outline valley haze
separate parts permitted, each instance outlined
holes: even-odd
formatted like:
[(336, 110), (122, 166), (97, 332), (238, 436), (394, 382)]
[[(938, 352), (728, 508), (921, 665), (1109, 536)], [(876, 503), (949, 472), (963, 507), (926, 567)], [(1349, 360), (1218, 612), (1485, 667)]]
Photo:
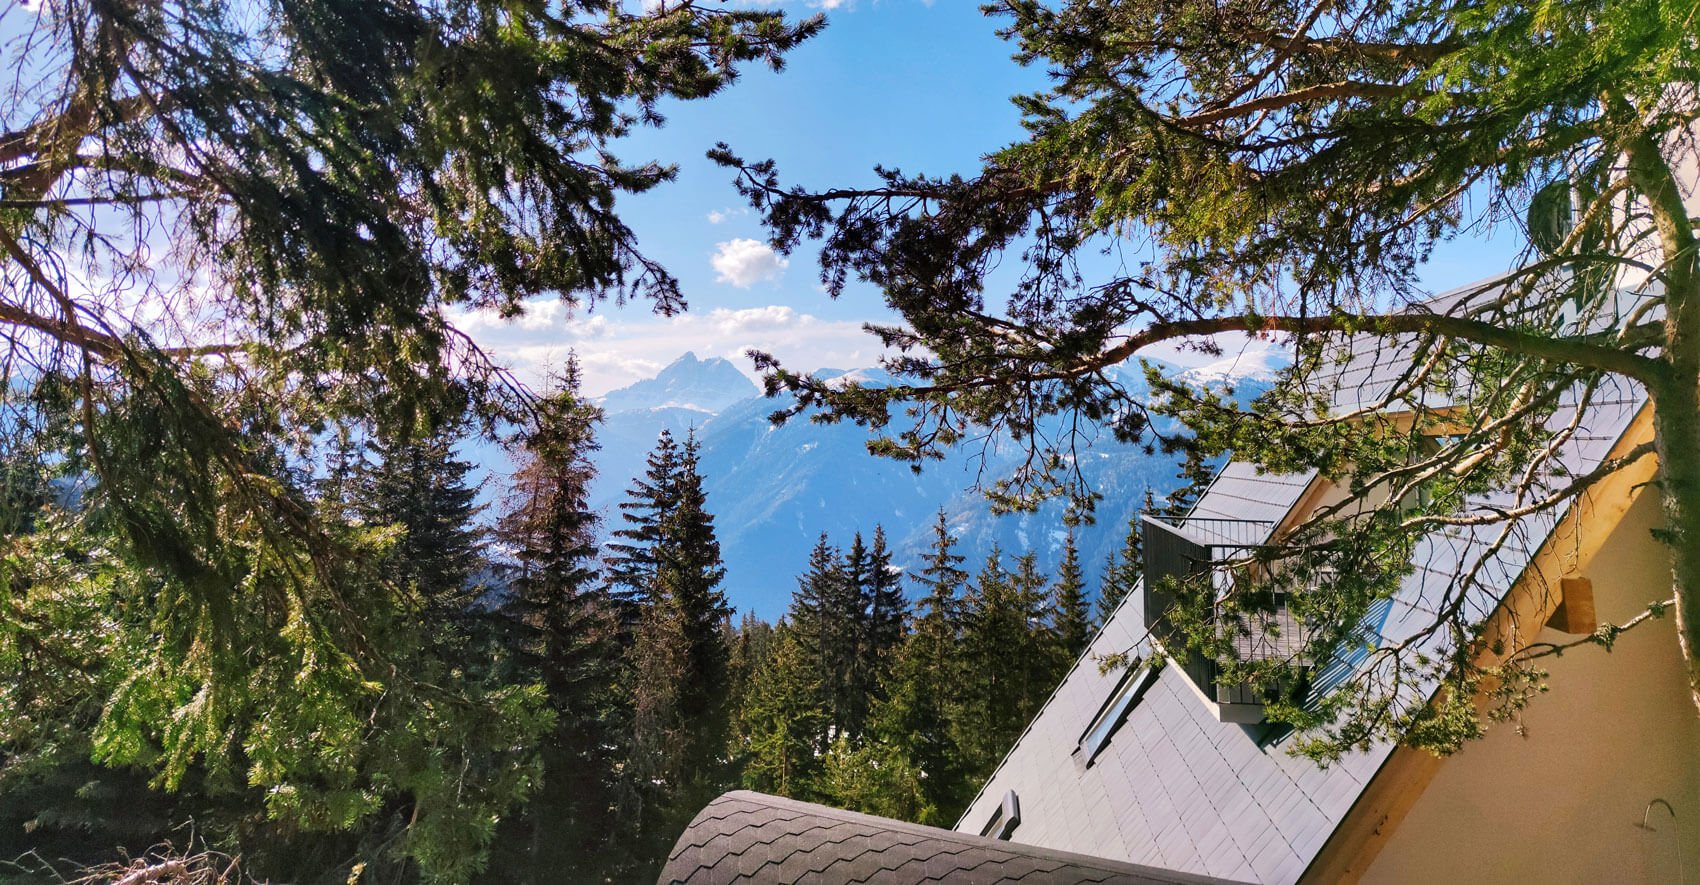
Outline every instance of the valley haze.
[[(909, 572), (924, 555), (936, 513), (943, 507), (966, 569), (977, 569), (995, 548), (1008, 559), (1033, 550), (1043, 571), (1053, 574), (1065, 542), (1059, 501), (1030, 514), (992, 515), (975, 483), (980, 476), (999, 476), (1019, 454), (1007, 440), (991, 442), (981, 464), (981, 443), (971, 443), (914, 473), (908, 465), (870, 455), (865, 449), (870, 432), (851, 423), (817, 425), (804, 414), (776, 427), (768, 418), (783, 402), (768, 398), (731, 360), (686, 352), (653, 376), (596, 398), (605, 412), (590, 503), (603, 518), (603, 537), (621, 526), (619, 505), (663, 429), (681, 440), (694, 430), (701, 447), (700, 465), (727, 572), (722, 587), (732, 605), (770, 620), (784, 613), (811, 549), (824, 531), (835, 546), (847, 546), (858, 530), (869, 541), (877, 524), (884, 527), (897, 567)], [(1082, 454), (1082, 471), (1093, 488), (1104, 495), (1094, 524), (1080, 528), (1076, 537), (1089, 586), (1095, 589), (1107, 557), (1121, 546), (1129, 519), (1142, 504), (1147, 487), (1160, 499), (1178, 485), (1174, 458), (1115, 441), (1106, 428)], [(1260, 393), (1288, 359), (1280, 349), (1263, 347), (1192, 368), (1151, 360), (1165, 372), (1208, 384), (1232, 383), (1240, 397)], [(1120, 370), (1127, 388), (1136, 395), (1146, 389), (1138, 363)], [(878, 369), (852, 372), (868, 384), (887, 377)], [(833, 376), (853, 373), (823, 369), (818, 374)]]

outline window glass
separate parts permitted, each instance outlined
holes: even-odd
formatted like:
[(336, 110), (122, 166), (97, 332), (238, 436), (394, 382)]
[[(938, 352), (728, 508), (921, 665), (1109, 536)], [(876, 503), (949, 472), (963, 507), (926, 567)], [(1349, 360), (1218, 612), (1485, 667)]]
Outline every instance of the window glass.
[(1084, 756), (1083, 760), (1088, 766), (1108, 743), (1110, 739), (1156, 678), (1160, 669), (1152, 658), (1146, 658), (1130, 666), (1111, 695), (1080, 739), (1078, 753)]
[(982, 830), (981, 835), (992, 839), (1008, 840), (1020, 821), (1019, 801), (1015, 792), (1011, 790), (1006, 793), (1002, 801)]

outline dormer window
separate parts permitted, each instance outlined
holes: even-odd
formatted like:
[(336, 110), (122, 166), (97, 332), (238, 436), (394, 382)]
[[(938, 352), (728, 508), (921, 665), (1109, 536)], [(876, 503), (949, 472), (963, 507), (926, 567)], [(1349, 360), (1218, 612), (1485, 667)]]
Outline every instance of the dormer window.
[(1211, 704), (1219, 721), (1252, 724), (1263, 721), (1263, 696), (1251, 685), (1224, 682), (1221, 677), (1224, 662), (1185, 647), (1186, 639), (1178, 635), (1170, 616), (1176, 604), (1176, 582), (1206, 582), (1218, 603), (1212, 616), (1217, 633), (1231, 645), (1235, 660), (1302, 660), (1307, 633), (1288, 608), (1284, 593), (1270, 593), (1266, 610), (1225, 616), (1219, 602), (1235, 591), (1239, 579), (1234, 570), (1222, 567), (1223, 563), (1244, 558), (1266, 543), (1275, 526), (1266, 521), (1184, 517), (1168, 518), (1147, 514), (1143, 515), (1145, 627), (1173, 655), (1193, 687)]
[(1160, 670), (1157, 660), (1149, 656), (1128, 667), (1122, 678), (1081, 736), (1075, 755), (1083, 766), (1089, 767), (1100, 752), (1108, 745), (1109, 741), (1154, 682)]
[(983, 837), (1001, 840), (1008, 840), (1020, 822), (1019, 802), (1016, 793), (1012, 790), (1007, 791), (1001, 803), (981, 831)]

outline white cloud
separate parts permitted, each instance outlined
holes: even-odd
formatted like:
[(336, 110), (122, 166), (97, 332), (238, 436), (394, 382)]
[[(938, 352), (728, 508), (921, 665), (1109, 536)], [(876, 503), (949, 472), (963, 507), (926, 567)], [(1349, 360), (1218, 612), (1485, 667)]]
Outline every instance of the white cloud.
[(758, 350), (774, 354), (788, 367), (805, 372), (827, 367), (849, 369), (873, 365), (880, 353), (879, 341), (862, 330), (860, 322), (825, 320), (778, 304), (737, 309), (723, 308), (665, 318), (638, 312), (608, 311), (570, 319), (564, 311), (550, 314), (548, 322), (530, 311), (522, 318), (506, 322), (486, 313), (463, 313), (453, 319), (498, 361), (513, 368), (522, 380), (537, 385), (575, 353), (583, 372), (585, 392), (594, 396), (651, 376), (686, 351), (727, 358), (754, 377), (747, 351)]
[[(581, 368), (591, 379), (599, 375), (638, 378), (651, 377), (663, 369), (666, 364), (655, 360), (608, 351), (587, 351), (578, 355)], [(609, 384), (609, 389), (617, 385)]]
[(738, 208), (734, 206), (721, 209), (713, 210), (707, 213), (706, 217), (710, 224), (718, 225), (730, 219), (748, 215), (750, 211), (749, 207)]
[(788, 265), (788, 260), (780, 256), (767, 244), (753, 239), (739, 238), (717, 244), (716, 252), (711, 258), (711, 263), (717, 274), (716, 281), (740, 288), (749, 288), (758, 282), (777, 279)]
[(611, 322), (606, 314), (599, 314), (595, 316), (570, 320), (564, 324), (563, 331), (570, 337), (584, 340), (608, 337), (613, 333)]
[(596, 338), (607, 334), (610, 321), (606, 314), (575, 315), (570, 307), (557, 297), (544, 296), (531, 299), (522, 304), (522, 313), (517, 317), (504, 319), (496, 311), (487, 309), (472, 310), (456, 309), (449, 312), (449, 320), (458, 328), (470, 334), (493, 332), (503, 335), (510, 334), (514, 329), (529, 332), (548, 332), (579, 339)]
[[(848, 370), (873, 366), (883, 353), (878, 339), (862, 330), (862, 322), (824, 319), (781, 303), (742, 308), (719, 308), (667, 318), (636, 310), (605, 310), (574, 316), (555, 298), (528, 303), (524, 317), (505, 321), (487, 312), (461, 313), (452, 319), (500, 362), (511, 367), (525, 382), (538, 385), (575, 353), (581, 366), (586, 394), (599, 395), (653, 375), (686, 351), (727, 358), (754, 378), (748, 352), (756, 349), (774, 355), (789, 369), (806, 372), (829, 367)], [(1243, 360), (1267, 356), (1262, 350), (1282, 350), (1282, 342), (1248, 337), (1242, 333), (1219, 336), (1216, 341), (1223, 353), (1210, 355), (1172, 342), (1146, 349), (1142, 354), (1192, 367), (1205, 365), (1233, 354)]]
[(550, 328), (565, 314), (565, 304), (556, 298), (542, 301), (535, 301), (527, 305), (526, 312), (514, 321), (521, 327), (530, 330), (538, 330)]
[[(777, 329), (797, 325), (800, 318), (791, 307), (779, 305), (771, 305), (763, 307), (734, 310), (718, 308), (708, 313), (708, 320), (723, 335), (733, 336)], [(812, 322), (815, 318), (804, 315), (801, 319)]]

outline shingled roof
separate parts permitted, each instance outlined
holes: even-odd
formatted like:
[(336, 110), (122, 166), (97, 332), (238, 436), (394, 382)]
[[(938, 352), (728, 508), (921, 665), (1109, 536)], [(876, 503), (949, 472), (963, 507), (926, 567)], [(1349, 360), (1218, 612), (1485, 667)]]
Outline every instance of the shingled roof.
[[(1014, 838), (1062, 850), (1091, 851), (1117, 860), (1275, 885), (1294, 882), (1304, 876), (1395, 749), (1385, 742), (1349, 754), (1326, 769), (1288, 753), (1283, 730), (1224, 721), (1179, 666), (1164, 668), (1102, 749), (1086, 755), (1077, 749), (1124, 674), (1099, 668), (1098, 659), (1145, 648), (1142, 592), (1130, 593), (1000, 765), (958, 823), (958, 829), (975, 833), (995, 814), (1006, 793), (1019, 795), (1023, 820)], [(1455, 592), (1458, 575), (1473, 570), (1477, 583), (1455, 603), (1481, 621), (1489, 617), (1551, 539), (1563, 513), (1542, 510), (1509, 524), (1465, 526), (1433, 533), (1416, 544), (1410, 573), (1377, 618), (1379, 642), (1405, 642), (1433, 621), (1436, 606)], [(1565, 472), (1540, 480), (1552, 489), (1602, 463), (1617, 447), (1628, 447), (1647, 406), (1642, 389), (1628, 383), (1618, 390), (1596, 392), (1580, 417), (1574, 395), (1566, 398), (1548, 424), (1563, 439), (1557, 454)], [(1246, 520), (1272, 528), (1322, 485), (1314, 474), (1266, 475), (1249, 463), (1230, 462), (1194, 507), (1194, 516)], [(1360, 370), (1371, 400), (1382, 395), (1375, 385), (1395, 362), (1379, 356)], [(1504, 491), (1472, 498), (1474, 507), (1510, 509), (1521, 505)], [(1445, 635), (1422, 647), (1440, 655)]]
[(716, 799), (700, 812), (675, 844), (658, 882), (710, 885), (740, 882), (829, 883), (869, 883), (873, 885), (904, 883), (1102, 883), (1118, 885), (1210, 885), (1227, 881), (986, 838), (747, 791), (733, 791)]

